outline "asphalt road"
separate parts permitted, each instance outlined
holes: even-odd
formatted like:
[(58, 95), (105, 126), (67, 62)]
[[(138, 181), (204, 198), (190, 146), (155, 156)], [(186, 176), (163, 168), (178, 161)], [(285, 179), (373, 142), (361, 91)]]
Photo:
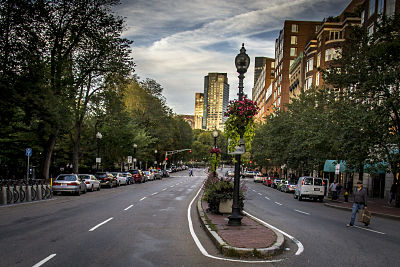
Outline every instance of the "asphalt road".
[(221, 256), (200, 225), (194, 203), (191, 207), (191, 217), (196, 236), (209, 255), (205, 257), (197, 246), (189, 229), (188, 214), (189, 205), (196, 195), (205, 177), (204, 169), (195, 169), (194, 177), (188, 177), (188, 171), (175, 173), (169, 178), (151, 182), (92, 192), (79, 196), (59, 196), (49, 201), (0, 207), (0, 266), (33, 266), (41, 262), (45, 266), (245, 266), (270, 266), (398, 266), (400, 247), (399, 222), (374, 217), (370, 229), (385, 233), (381, 234), (357, 228), (345, 228), (351, 213), (326, 207), (320, 203), (294, 200), (292, 194), (285, 194), (246, 179), (248, 188), (245, 209), (251, 214), (277, 227), (298, 239), (304, 245), (304, 252), (298, 256), (293, 255), (296, 249), (295, 243), (287, 242), (287, 251), (279, 258), (283, 260), (278, 263), (255, 263), (233, 262), (212, 258)]

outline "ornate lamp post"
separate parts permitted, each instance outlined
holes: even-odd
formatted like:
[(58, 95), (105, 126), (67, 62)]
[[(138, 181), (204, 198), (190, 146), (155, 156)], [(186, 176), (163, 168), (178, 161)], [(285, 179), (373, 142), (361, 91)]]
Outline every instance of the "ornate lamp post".
[[(235, 156), (235, 161), (236, 159), (235, 166), (234, 187), (233, 198), (232, 213), (227, 217), (229, 218), (228, 225), (236, 226), (241, 225), (242, 216), (240, 212), (239, 203), (239, 194), (240, 180), (240, 176), (241, 154)], [(239, 53), (235, 59), (235, 64), (237, 71), (239, 74), (238, 79), (239, 77), (239, 91), (238, 95), (239, 97), (239, 101), (243, 101), (243, 79), (245, 78), (244, 73), (246, 73), (250, 63), (250, 57), (246, 54), (246, 50), (243, 43)], [(241, 134), (240, 138), (242, 139), (243, 137)]]
[(215, 128), (212, 133), (214, 140), (214, 148), (218, 147), (216, 145), (216, 143), (217, 139), (219, 135), (219, 133), (217, 129)]
[(154, 149), (155, 160), (154, 162), (155, 166), (156, 170), (157, 168), (157, 163), (158, 165), (157, 160), (157, 153), (158, 153), (157, 149), (155, 151)]
[(133, 165), (134, 163), (133, 168), (134, 169), (136, 169), (136, 163), (137, 159), (136, 158), (136, 153), (137, 145), (135, 142), (133, 145), (134, 150), (133, 151), (133, 158), (134, 156), (133, 161)]
[(97, 145), (97, 150), (96, 167), (96, 171), (98, 171), (99, 167), (100, 162), (101, 164), (100, 151), (100, 142), (102, 138), (102, 134), (99, 132), (96, 133)]

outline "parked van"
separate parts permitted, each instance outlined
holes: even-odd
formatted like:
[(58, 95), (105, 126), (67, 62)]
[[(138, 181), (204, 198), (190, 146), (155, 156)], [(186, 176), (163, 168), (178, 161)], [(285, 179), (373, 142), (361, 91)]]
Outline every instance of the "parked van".
[(298, 181), (294, 196), (294, 198), (299, 200), (300, 201), (304, 198), (308, 198), (316, 200), (323, 201), (325, 191), (323, 179), (315, 177), (306, 176), (304, 177), (300, 177)]

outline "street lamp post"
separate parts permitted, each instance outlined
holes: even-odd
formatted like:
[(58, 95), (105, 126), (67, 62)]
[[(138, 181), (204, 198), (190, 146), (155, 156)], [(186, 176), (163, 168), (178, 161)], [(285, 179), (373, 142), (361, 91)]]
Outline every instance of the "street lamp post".
[(99, 132), (96, 133), (97, 145), (97, 150), (96, 167), (96, 171), (98, 171), (99, 167), (100, 162), (101, 164), (100, 151), (100, 142), (102, 138), (102, 134)]
[(135, 142), (133, 145), (134, 150), (133, 151), (133, 156), (134, 154), (133, 158), (134, 156), (133, 161), (133, 169), (136, 169), (136, 163), (137, 159), (136, 158), (136, 153), (137, 145)]
[(157, 160), (157, 152), (158, 154), (157, 148), (155, 151), (154, 149), (155, 159), (154, 163), (155, 165), (156, 170), (157, 168), (157, 163), (158, 165)]
[[(228, 225), (237, 226), (241, 225), (242, 216), (240, 212), (239, 201), (240, 174), (241, 156), (240, 154), (235, 155), (235, 166), (234, 187), (233, 198), (232, 213), (227, 217), (229, 218)], [(235, 59), (235, 64), (237, 71), (239, 74), (238, 79), (239, 77), (239, 91), (238, 95), (239, 97), (239, 101), (243, 101), (243, 79), (245, 78), (244, 73), (246, 73), (250, 63), (250, 57), (246, 54), (246, 50), (243, 43), (239, 53)], [(242, 139), (243, 137), (241, 134), (240, 138)]]
[(214, 148), (218, 147), (216, 145), (216, 143), (217, 139), (219, 135), (219, 133), (217, 129), (215, 128), (212, 133), (212, 134), (214, 138)]

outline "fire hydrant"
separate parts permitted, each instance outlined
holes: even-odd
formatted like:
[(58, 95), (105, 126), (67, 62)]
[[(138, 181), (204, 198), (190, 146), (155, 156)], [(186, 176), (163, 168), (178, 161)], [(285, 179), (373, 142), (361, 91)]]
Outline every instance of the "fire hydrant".
[(348, 201), (349, 194), (347, 190), (344, 194), (344, 195), (345, 202), (349, 202)]

